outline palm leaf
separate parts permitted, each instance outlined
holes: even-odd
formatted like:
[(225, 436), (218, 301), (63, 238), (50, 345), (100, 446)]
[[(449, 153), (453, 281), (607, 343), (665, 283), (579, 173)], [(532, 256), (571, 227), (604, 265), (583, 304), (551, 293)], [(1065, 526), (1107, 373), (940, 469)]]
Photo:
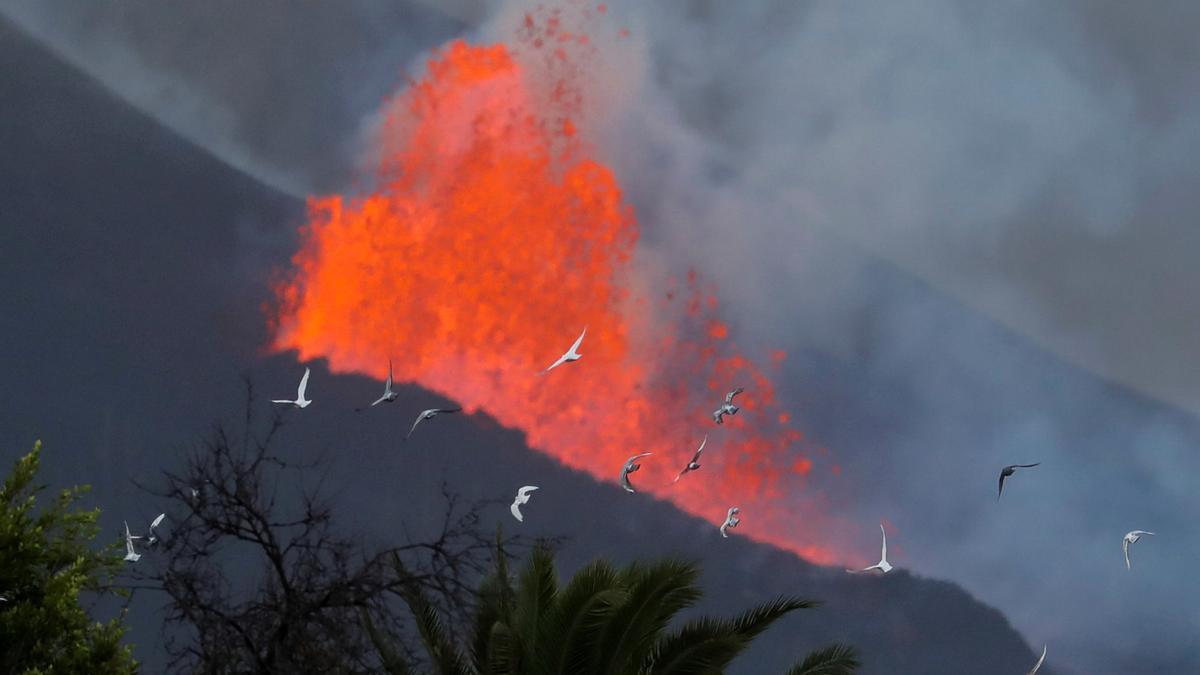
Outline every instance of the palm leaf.
[(525, 672), (550, 672), (547, 664), (543, 663), (544, 655), (549, 651), (551, 616), (558, 592), (558, 582), (552, 553), (547, 547), (539, 546), (533, 550), (519, 581), (513, 617), (513, 624), (520, 649), (520, 655)]
[(745, 612), (732, 620), (718, 620), (706, 618), (688, 622), (676, 633), (660, 640), (648, 660), (646, 668), (657, 675), (689, 675), (723, 671), (732, 660), (748, 647), (752, 641), (775, 621), (792, 611), (817, 606), (816, 602), (795, 598), (782, 597)]
[(488, 675), (518, 675), (520, 667), (515, 636), (507, 624), (497, 621), (491, 628), (488, 643), (488, 651), (486, 661), (486, 668), (479, 671)]
[(627, 585), (628, 599), (612, 613), (599, 641), (593, 662), (598, 672), (618, 672), (644, 663), (652, 652), (654, 643), (676, 613), (693, 604), (701, 595), (696, 583), (698, 571), (695, 565), (677, 560), (665, 560), (649, 565), (633, 564), (621, 573), (621, 582)]
[[(508, 572), (507, 557), (503, 549), (501, 529), (498, 525), (495, 544), (496, 568), (492, 575), (483, 581), (477, 594), (477, 605), (472, 644), (472, 660), (477, 671), (485, 675), (508, 671), (495, 671), (492, 665), (494, 651), (491, 642), (497, 622), (503, 622), (507, 625), (511, 624), (515, 595)], [(501, 648), (505, 655), (504, 660), (507, 668), (514, 667), (514, 646), (510, 643)]]
[(413, 591), (405, 594), (405, 599), (414, 615), (421, 638), (429, 653), (432, 665), (439, 675), (470, 675), (465, 662), (454, 643), (447, 634), (437, 610), (420, 592)]
[(787, 675), (852, 675), (857, 668), (861, 665), (853, 648), (849, 646), (840, 644), (834, 644), (821, 650), (811, 652), (802, 663), (789, 670)]
[(580, 570), (560, 593), (551, 618), (550, 650), (547, 661), (552, 673), (580, 672), (584, 670), (595, 648), (599, 635), (611, 613), (627, 599), (627, 594), (617, 587), (618, 577), (616, 570), (605, 560), (596, 560)]
[(378, 629), (371, 618), (369, 612), (364, 608), (360, 612), (363, 625), (372, 643), (379, 654), (383, 670), (390, 675), (411, 675), (412, 672), (407, 663), (394, 649), (390, 637)]

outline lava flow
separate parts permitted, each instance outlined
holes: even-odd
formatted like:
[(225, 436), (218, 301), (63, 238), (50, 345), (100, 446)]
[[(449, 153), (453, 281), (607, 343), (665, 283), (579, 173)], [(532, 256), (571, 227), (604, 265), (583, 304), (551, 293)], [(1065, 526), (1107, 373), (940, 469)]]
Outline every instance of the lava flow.
[[(475, 46), (456, 40), (432, 55), (424, 75), (389, 103), (376, 146), (382, 156), (372, 194), (312, 198), (291, 273), (279, 288), (274, 349), (297, 350), (302, 359), (325, 357), (333, 370), (376, 375), (392, 357), (397, 381), (412, 381), (524, 431), (530, 446), (601, 479), (614, 482), (625, 458), (638, 452), (654, 452), (634, 479), (639, 488), (719, 525), (729, 505), (740, 505), (744, 521), (737, 532), (826, 563), (834, 558), (814, 529), (821, 520), (805, 483), (813, 462), (799, 449), (799, 435), (777, 403), (769, 376), (733, 348), (727, 327), (716, 318), (717, 303), (693, 276), (678, 288), (648, 291), (634, 259), (640, 228), (611, 170), (593, 158), (580, 130), (582, 90), (567, 45), (587, 45), (586, 38), (563, 31), (553, 18), (514, 48), (507, 45)], [(741, 414), (715, 426), (710, 414), (734, 386), (744, 386)], [(539, 376), (587, 326), (582, 360)], [(709, 437), (702, 470), (670, 483), (706, 433)], [(543, 56), (543, 68), (517, 56)]]

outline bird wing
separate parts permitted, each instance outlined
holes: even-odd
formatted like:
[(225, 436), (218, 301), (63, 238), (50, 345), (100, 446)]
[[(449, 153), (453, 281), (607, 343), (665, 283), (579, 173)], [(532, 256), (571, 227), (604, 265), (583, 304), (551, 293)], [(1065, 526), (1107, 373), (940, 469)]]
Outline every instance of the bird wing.
[(734, 397), (744, 391), (744, 388), (738, 387), (733, 390), (726, 395), (725, 402), (728, 404), (732, 404)]
[(385, 394), (390, 393), (392, 388), (393, 382), (393, 375), (392, 362), (389, 358), (389, 369), (387, 378), (385, 382)]
[(560, 357), (552, 364), (544, 370), (538, 375), (544, 375), (559, 366), (563, 364), (566, 360), (566, 353)]
[(296, 402), (292, 400), (273, 400), (270, 402), (277, 404), (293, 404)]
[(518, 491), (518, 495), (519, 497), (527, 499), (530, 492), (540, 489), (536, 486), (522, 486)]
[(641, 453), (636, 455), (629, 458), (626, 463), (627, 465), (631, 462), (635, 461), (637, 459), (648, 456), (654, 454), (651, 452)]
[(882, 554), (881, 561), (886, 559), (887, 550), (886, 533), (884, 529), (882, 522), (880, 525), (881, 532), (883, 536), (882, 541)]
[(628, 475), (627, 469), (623, 469), (621, 473), (620, 480), (622, 487), (628, 492), (632, 493), (636, 492), (629, 480)]
[(723, 409), (718, 409), (713, 412), (712, 416), (714, 420), (717, 424), (723, 424)]
[[(374, 407), (379, 404), (385, 401), (388, 397), (388, 393), (386, 391), (380, 398), (371, 403), (369, 407)], [(361, 408), (357, 410), (362, 410)]]
[(1007, 475), (1002, 471), (999, 478), (998, 497), (998, 501), (1002, 493), (1004, 482)]
[(459, 407), (458, 408), (446, 409), (435, 409), (428, 411), (434, 414), (450, 413), (454, 413), (461, 412), (463, 408)]
[(675, 479), (674, 479), (673, 483), (677, 483), (683, 475), (690, 471), (689, 467), (685, 467), (684, 469), (680, 471)]
[(697, 463), (705, 447), (707, 440), (707, 435), (706, 435), (698, 449), (695, 452), (692, 458), (691, 463)]
[(135, 553), (133, 545), (133, 538), (129, 529), (127, 521), (124, 522), (125, 534), (125, 542), (126, 546), (127, 554), (131, 555)]
[(1014, 467), (1021, 468), (1032, 468), (1040, 465), (1040, 461), (1039, 463), (1027, 464), (1023, 464), (1013, 465)]
[(519, 500), (515, 500), (510, 507), (510, 511), (515, 518), (520, 522), (523, 522), (523, 517), (520, 511), (520, 505)]
[(1042, 665), (1045, 659), (1047, 651), (1046, 645), (1044, 645), (1042, 654), (1032, 669), (1027, 675), (1035, 675)]
[(581, 344), (586, 334), (587, 328), (586, 325), (580, 335), (573, 344), (567, 354), (573, 354), (578, 355), (577, 351)]
[(1124, 554), (1125, 561), (1127, 565), (1127, 569), (1131, 569), (1131, 566), (1129, 556), (1129, 551), (1130, 539), (1126, 537), (1122, 541), (1122, 546)]
[(305, 400), (306, 389), (310, 374), (310, 368), (306, 367), (305, 372), (299, 384), (297, 394), (297, 401), (301, 401)]
[(417, 417), (415, 421), (410, 430), (406, 436), (406, 440), (411, 437), (411, 436), (419, 424), (425, 417), (425, 412), (421, 412)]
[(720, 527), (721, 536), (728, 539), (727, 530), (729, 525), (728, 520)]
[(166, 513), (162, 513), (156, 517), (150, 524), (149, 529), (152, 530), (159, 526), (165, 518)]

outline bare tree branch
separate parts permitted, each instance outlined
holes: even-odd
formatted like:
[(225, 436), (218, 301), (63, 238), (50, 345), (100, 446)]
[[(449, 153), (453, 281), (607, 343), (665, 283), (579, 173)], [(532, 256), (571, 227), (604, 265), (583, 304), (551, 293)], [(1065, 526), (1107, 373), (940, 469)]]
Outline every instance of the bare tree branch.
[[(190, 452), (181, 473), (165, 472), (160, 490), (143, 489), (173, 503), (170, 534), (159, 543), (154, 562), (127, 587), (163, 591), (167, 597), (166, 643), (171, 671), (209, 673), (378, 672), (378, 657), (359, 619), (366, 608), (394, 633), (409, 620), (400, 601), (408, 591), (420, 590), (456, 623), (465, 627), (474, 605), (474, 586), (491, 566), (498, 542), (481, 528), (481, 512), (490, 502), (464, 504), (443, 482), (442, 495), (445, 505), (438, 532), (420, 541), (407, 536), (397, 545), (372, 548), (341, 534), (325, 496), (328, 462), (300, 463), (272, 451), (284, 421), (277, 413), (261, 424), (253, 412), (253, 388), (248, 381), (244, 428), (233, 434), (220, 425)], [(512, 537), (499, 541), (500, 554), (525, 543)], [(394, 635), (411, 655), (411, 635)], [(306, 488), (304, 477), (319, 471), (315, 487)]]

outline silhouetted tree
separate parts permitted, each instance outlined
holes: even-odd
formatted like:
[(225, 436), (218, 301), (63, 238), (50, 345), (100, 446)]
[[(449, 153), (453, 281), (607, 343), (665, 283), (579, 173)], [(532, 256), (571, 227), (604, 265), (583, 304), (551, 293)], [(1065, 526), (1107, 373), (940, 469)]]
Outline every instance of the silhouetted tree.
[[(371, 549), (336, 525), (333, 510), (317, 489), (303, 487), (326, 463), (300, 463), (273, 451), (282, 423), (278, 414), (256, 434), (251, 395), (242, 432), (234, 437), (222, 427), (190, 454), (184, 471), (164, 474), (166, 487), (154, 493), (179, 505), (170, 515), (170, 530), (153, 554), (144, 582), (167, 593), (167, 648), (172, 669), (185, 672), (222, 673), (378, 673), (378, 659), (359, 618), (363, 609), (399, 621), (399, 592), (417, 589), (453, 615), (465, 616), (473, 605), (473, 586), (485, 575), (496, 542), (480, 530), (481, 502), (465, 506), (443, 486), (445, 505), (440, 531), (426, 539)], [(504, 547), (518, 545), (512, 538), (500, 543)]]
[[(403, 594), (417, 622), (426, 653), (424, 663), (437, 675), (669, 675), (719, 674), (773, 622), (792, 611), (817, 606), (816, 602), (786, 597), (755, 607), (732, 619), (697, 618), (685, 623), (676, 631), (667, 631), (674, 616), (701, 597), (696, 566), (675, 560), (633, 564), (620, 570), (601, 560), (589, 564), (560, 589), (551, 551), (538, 547), (515, 585), (510, 581), (503, 552), (498, 557), (497, 571), (480, 587), (475, 624), (468, 643), (455, 640), (443, 624), (438, 608), (415, 587)], [(859, 666), (852, 647), (835, 645), (810, 654), (787, 675), (849, 675)], [(380, 633), (375, 618), (364, 610), (363, 621), (389, 674), (411, 675), (415, 662)], [(398, 576), (403, 576), (403, 565), (397, 561)]]
[(89, 544), (97, 537), (99, 509), (81, 510), (75, 503), (88, 489), (86, 485), (63, 490), (54, 501), (39, 503), (37, 496), (46, 487), (33, 484), (40, 464), (41, 445), (39, 441), (33, 451), (18, 460), (0, 490), (0, 672), (33, 674), (48, 673), (88, 674), (97, 673), (134, 673), (137, 669), (129, 648), (120, 644), (125, 629), (119, 617), (100, 624), (91, 618), (80, 603), (81, 592), (102, 596), (118, 592), (109, 583), (122, 563), (116, 544), (94, 551)]

